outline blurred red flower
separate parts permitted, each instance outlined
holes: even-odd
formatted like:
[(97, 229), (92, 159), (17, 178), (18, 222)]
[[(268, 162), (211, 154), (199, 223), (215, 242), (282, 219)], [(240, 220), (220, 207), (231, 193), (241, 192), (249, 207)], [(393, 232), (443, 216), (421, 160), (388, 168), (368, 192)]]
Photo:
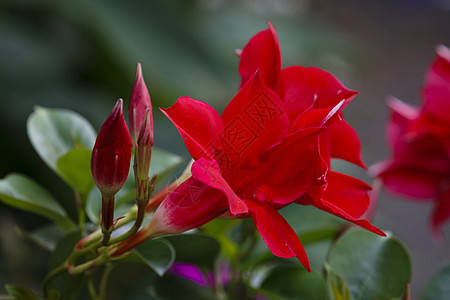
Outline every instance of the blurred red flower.
[(414, 107), (394, 98), (388, 102), (392, 112), (391, 118), (387, 125), (387, 136), (393, 155), (388, 159), (378, 163), (371, 167), (371, 173), (381, 179), (385, 187), (392, 192), (422, 201), (433, 201), (435, 206), (431, 218), (431, 227), (433, 233), (438, 239), (441, 235), (440, 228), (450, 217), (450, 50), (443, 46), (437, 46), (437, 57), (431, 65), (426, 75), (425, 84), (422, 95), (424, 101), (422, 107), (418, 108)]

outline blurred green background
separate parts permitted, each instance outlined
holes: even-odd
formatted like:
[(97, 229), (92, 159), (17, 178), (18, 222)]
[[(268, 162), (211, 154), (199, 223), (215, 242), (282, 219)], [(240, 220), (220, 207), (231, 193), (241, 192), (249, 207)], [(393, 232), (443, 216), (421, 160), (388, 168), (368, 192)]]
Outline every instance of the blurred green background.
[[(46, 168), (32, 148), (26, 133), (26, 120), (35, 105), (71, 109), (85, 116), (98, 130), (119, 97), (127, 103), (134, 80), (136, 63), (141, 62), (155, 109), (155, 145), (187, 157), (183, 143), (175, 129), (156, 108), (170, 106), (181, 95), (206, 101), (220, 112), (238, 90), (239, 78), (237, 71), (238, 60), (233, 50), (243, 47), (252, 35), (267, 27), (266, 20), (270, 20), (277, 30), (283, 55), (283, 65), (315, 66), (330, 71), (348, 87), (359, 91), (360, 95), (345, 110), (346, 119), (357, 131), (363, 144), (362, 155), (368, 166), (390, 154), (383, 134), (388, 113), (385, 103), (386, 97), (392, 95), (410, 103), (419, 104), (424, 73), (434, 57), (434, 49), (437, 44), (450, 45), (450, 4), (448, 0), (364, 0), (278, 0), (184, 0), (134, 1), (106, 0), (90, 1), (0, 0), (0, 178), (11, 172), (23, 172), (48, 188), (59, 198), (70, 192), (59, 178)], [(448, 240), (438, 245), (434, 244), (429, 234), (428, 217), (432, 206), (402, 201), (383, 192), (380, 196), (375, 224), (394, 233), (410, 248), (414, 265), (412, 287), (413, 295), (417, 295), (424, 282), (447, 257), (450, 249), (450, 224), (444, 229)], [(14, 229), (17, 225), (28, 230), (47, 221), (0, 205), (0, 295), (6, 282), (25, 284), (38, 289), (47, 266), (48, 254), (20, 238)], [(339, 162), (337, 168), (371, 182), (365, 171)]]

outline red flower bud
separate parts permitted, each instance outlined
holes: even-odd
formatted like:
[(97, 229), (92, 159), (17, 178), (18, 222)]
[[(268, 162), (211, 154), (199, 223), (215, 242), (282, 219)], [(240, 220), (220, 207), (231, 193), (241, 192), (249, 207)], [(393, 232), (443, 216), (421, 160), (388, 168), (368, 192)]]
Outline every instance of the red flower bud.
[[(153, 144), (153, 127), (152, 106), (150, 96), (147, 88), (143, 78), (142, 71), (140, 63), (137, 64), (136, 76), (134, 86), (131, 94), (129, 108), (129, 112), (130, 130), (133, 143), (136, 144), (138, 141), (140, 131), (142, 126), (149, 126), (149, 143)], [(144, 122), (147, 110), (149, 110), (149, 114), (148, 121), (146, 125), (144, 125)]]
[(93, 150), (91, 160), (91, 169), (95, 183), (105, 198), (111, 198), (118, 192), (125, 182), (128, 175), (130, 164), (132, 147), (132, 143), (128, 129), (125, 121), (123, 115), (122, 107), (123, 101), (119, 99), (111, 113), (101, 128), (96, 140)]

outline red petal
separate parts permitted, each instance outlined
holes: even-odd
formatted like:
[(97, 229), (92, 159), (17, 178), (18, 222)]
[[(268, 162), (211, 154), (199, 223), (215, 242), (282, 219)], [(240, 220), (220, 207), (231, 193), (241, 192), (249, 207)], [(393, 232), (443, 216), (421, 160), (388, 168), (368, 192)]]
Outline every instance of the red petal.
[(361, 155), (361, 146), (360, 141), (355, 131), (346, 121), (342, 120), (334, 123), (329, 126), (330, 133), (329, 135), (330, 139), (330, 143), (331, 157), (343, 159), (362, 167), (362, 168), (367, 169), (362, 160)]
[(202, 157), (208, 159), (213, 159), (217, 148), (219, 147), (219, 136), (223, 129), (222, 121), (218, 113), (206, 103), (186, 97), (180, 97), (176, 102), (176, 103), (169, 108), (160, 110), (174, 123), (181, 135), (191, 156), (195, 159)]
[(195, 161), (191, 168), (192, 176), (198, 180), (211, 187), (221, 191), (227, 196), (230, 211), (233, 216), (244, 214), (248, 213), (248, 209), (244, 201), (237, 196), (222, 176), (220, 168), (218, 164), (215, 160), (207, 160), (200, 158), (199, 160)]
[(313, 109), (306, 111), (297, 117), (290, 127), (289, 130), (290, 133), (306, 128), (313, 127), (317, 127), (328, 126), (332, 124), (341, 120), (340, 114), (336, 113), (336, 112), (329, 108), (324, 108), (322, 109)]
[(450, 113), (450, 50), (443, 45), (437, 47), (437, 57), (429, 69), (426, 77), (424, 95), (425, 93), (425, 101), (423, 111), (433, 115), (445, 124), (449, 124), (450, 122), (448, 117)]
[(269, 29), (264, 30), (258, 33), (250, 39), (240, 54), (239, 73), (241, 76), (241, 88), (250, 79), (257, 70), (260, 71), (263, 82), (270, 88), (275, 89), (277, 85), (279, 74), (281, 67), (281, 56), (279, 42), (274, 28), (270, 22), (268, 22)]
[(349, 215), (356, 219), (361, 218), (365, 213), (369, 205), (370, 200), (368, 193), (371, 189), (371, 187), (365, 183), (355, 178), (336, 172), (330, 171), (327, 175), (327, 179), (328, 185), (326, 190), (322, 197), (322, 198), (343, 210)]
[(307, 68), (299, 66), (292, 66), (281, 70), (279, 83), (277, 89), (278, 93), (285, 104), (289, 117), (291, 123), (303, 112), (307, 109), (312, 107), (317, 108), (331, 108), (338, 104), (341, 100), (346, 99), (346, 104), (353, 99), (357, 92), (348, 89), (337, 79), (330, 73), (320, 69), (312, 67)]
[[(307, 191), (310, 187), (318, 181), (323, 182), (325, 174), (327, 170), (327, 164), (322, 158), (319, 153), (318, 138), (321, 128), (309, 128), (290, 135), (278, 146), (274, 148), (267, 162), (257, 170), (257, 181), (254, 183), (256, 187), (251, 193), (255, 194), (257, 198), (271, 203), (286, 204), (294, 201)], [(258, 181), (261, 184), (257, 185)]]
[(316, 126), (321, 126), (323, 125), (328, 126), (329, 130), (328, 137), (329, 135), (329, 144), (331, 157), (343, 159), (353, 163), (366, 169), (367, 169), (363, 162), (361, 156), (361, 146), (360, 141), (354, 129), (334, 111), (328, 108), (326, 109), (314, 109), (301, 114), (290, 127), (289, 132), (294, 132), (301, 129)]
[(265, 203), (257, 201), (247, 200), (247, 204), (249, 208), (250, 215), (264, 241), (267, 245), (274, 255), (285, 258), (297, 257), (300, 262), (309, 272), (311, 271), (307, 255), (297, 235), (284, 218), (273, 208), (269, 205)]
[(386, 234), (382, 231), (376, 227), (370, 224), (367, 220), (355, 218), (350, 215), (346, 212), (337, 206), (323, 199), (321, 199), (321, 200), (315, 203), (314, 202), (314, 206), (324, 211), (334, 215), (351, 222), (381, 236), (386, 236)]
[(223, 137), (222, 141), (224, 150), (221, 154), (216, 157), (223, 171), (230, 170), (245, 166), (251, 166), (258, 165), (262, 153), (268, 148), (279, 143), (286, 134), (288, 127), (288, 119), (282, 102), (276, 93), (263, 84), (257, 72), (244, 86), (225, 109), (222, 115), (224, 127)]
[(389, 98), (388, 104), (391, 110), (391, 115), (390, 119), (387, 124), (386, 131), (387, 138), (390, 146), (394, 151), (398, 151), (400, 147), (404, 144), (404, 136), (407, 132), (412, 120), (416, 119), (419, 114), (418, 109), (395, 98)]
[(371, 173), (381, 179), (385, 187), (397, 194), (409, 196), (418, 199), (424, 199), (428, 201), (431, 198), (435, 197), (438, 185), (442, 177), (441, 173), (432, 172), (432, 171), (412, 165), (406, 164), (401, 164), (394, 161), (383, 161), (371, 167)]
[(149, 228), (151, 228), (153, 236), (165, 234), (178, 233), (186, 231), (203, 225), (227, 211), (228, 205), (226, 198), (223, 192), (213, 188), (192, 177), (184, 182), (165, 199), (157, 209), (150, 222)]

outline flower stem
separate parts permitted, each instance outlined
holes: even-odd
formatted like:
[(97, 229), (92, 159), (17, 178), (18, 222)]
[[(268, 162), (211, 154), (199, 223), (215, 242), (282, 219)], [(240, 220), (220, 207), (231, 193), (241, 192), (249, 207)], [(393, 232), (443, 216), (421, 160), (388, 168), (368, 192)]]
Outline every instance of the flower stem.
[(49, 289), (49, 285), (52, 280), (57, 276), (63, 272), (65, 271), (65, 264), (61, 264), (60, 266), (52, 270), (45, 278), (43, 284), (43, 290), (45, 298), (46, 300), (48, 295)]
[(109, 244), (112, 245), (127, 239), (132, 236), (138, 231), (142, 224), (145, 214), (145, 209), (146, 205), (142, 206), (135, 206), (138, 207), (136, 219), (134, 225), (124, 234), (120, 236), (113, 238), (109, 241)]
[(106, 299), (107, 283), (107, 281), (114, 267), (113, 264), (109, 263), (107, 263), (104, 271), (103, 272), (100, 283), (99, 294), (99, 298), (102, 299)]
[(109, 241), (111, 234), (113, 230), (114, 220), (114, 196), (110, 197), (105, 197), (102, 193), (102, 207), (101, 222), (101, 226), (103, 237), (102, 244), (106, 246), (109, 245)]
[(86, 262), (76, 266), (70, 264), (67, 266), (67, 270), (69, 274), (74, 275), (82, 273), (86, 271), (91, 270), (96, 267), (101, 265), (106, 262), (109, 261), (109, 257), (107, 253), (103, 252), (102, 254), (95, 259)]
[(92, 270), (88, 273), (87, 277), (89, 278), (87, 280), (88, 290), (91, 297), (91, 299), (95, 300), (99, 300), (101, 299), (98, 295), (95, 288), (94, 283), (94, 270)]

